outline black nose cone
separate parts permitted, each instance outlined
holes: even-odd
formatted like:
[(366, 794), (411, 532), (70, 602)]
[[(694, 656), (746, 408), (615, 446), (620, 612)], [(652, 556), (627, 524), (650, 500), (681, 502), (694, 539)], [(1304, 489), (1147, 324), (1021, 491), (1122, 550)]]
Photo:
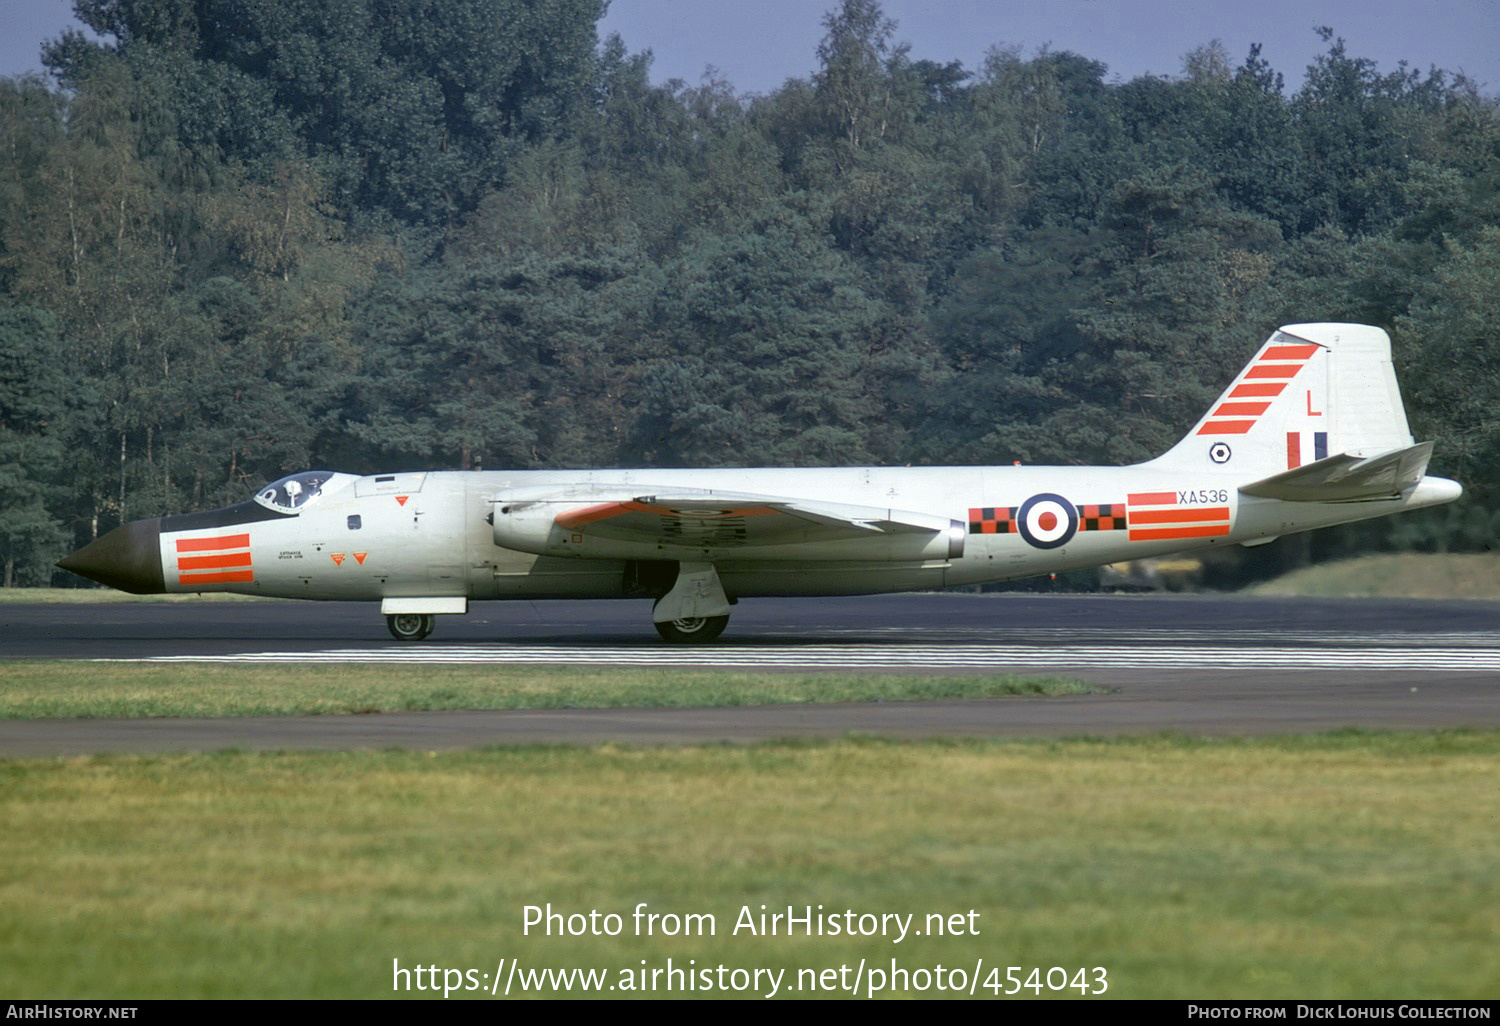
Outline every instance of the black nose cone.
[(120, 590), (136, 594), (158, 594), (166, 591), (160, 551), (160, 531), (161, 519), (127, 522), (58, 562), (60, 568)]

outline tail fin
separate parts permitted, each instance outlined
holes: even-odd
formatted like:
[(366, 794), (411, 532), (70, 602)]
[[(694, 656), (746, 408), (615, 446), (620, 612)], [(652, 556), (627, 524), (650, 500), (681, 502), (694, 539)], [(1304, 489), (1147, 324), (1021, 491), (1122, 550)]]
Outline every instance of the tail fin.
[(1335, 456), (1347, 454), (1362, 459), (1413, 447), (1413, 443), (1390, 357), (1390, 337), (1378, 327), (1357, 324), (1315, 323), (1288, 325), (1278, 329), (1185, 438), (1150, 465), (1187, 469), (1235, 470), (1253, 479), (1278, 475)]

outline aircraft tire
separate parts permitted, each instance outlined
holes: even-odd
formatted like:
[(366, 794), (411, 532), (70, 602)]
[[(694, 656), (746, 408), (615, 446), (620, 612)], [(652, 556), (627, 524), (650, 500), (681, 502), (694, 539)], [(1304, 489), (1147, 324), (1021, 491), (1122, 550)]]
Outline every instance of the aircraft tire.
[(388, 629), (394, 638), (400, 641), (419, 641), (428, 637), (434, 629), (435, 617), (431, 615), (419, 614), (390, 614), (386, 616)]
[(713, 641), (720, 635), (727, 625), (729, 618), (726, 614), (722, 616), (695, 617), (655, 623), (656, 630), (665, 641), (676, 644), (701, 644)]

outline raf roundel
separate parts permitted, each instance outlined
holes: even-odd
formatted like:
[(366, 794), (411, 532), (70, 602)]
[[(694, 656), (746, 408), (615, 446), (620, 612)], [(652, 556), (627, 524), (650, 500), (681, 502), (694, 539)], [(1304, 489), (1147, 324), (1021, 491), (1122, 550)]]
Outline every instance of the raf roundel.
[(1027, 543), (1040, 549), (1053, 549), (1065, 545), (1075, 534), (1080, 523), (1077, 509), (1063, 496), (1043, 492), (1028, 499), (1017, 511), (1016, 520), (1019, 532)]
[(1216, 464), (1222, 464), (1226, 463), (1230, 460), (1232, 453), (1229, 445), (1223, 442), (1217, 442), (1212, 445), (1209, 451), (1209, 455), (1212, 462)]

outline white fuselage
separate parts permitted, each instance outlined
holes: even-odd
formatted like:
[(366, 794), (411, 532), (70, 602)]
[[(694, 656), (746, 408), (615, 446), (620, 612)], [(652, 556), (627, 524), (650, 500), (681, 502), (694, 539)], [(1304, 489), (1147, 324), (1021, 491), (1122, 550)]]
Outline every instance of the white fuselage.
[[(497, 545), (492, 517), (507, 495), (555, 487), (628, 497), (674, 489), (706, 489), (889, 509), (956, 521), (964, 525), (960, 554), (839, 549), (825, 545), (781, 546), (770, 556), (721, 549), (710, 554), (729, 596), (830, 595), (930, 589), (1011, 579), (1202, 547), (1254, 542), (1284, 534), (1451, 501), (1458, 486), (1428, 477), (1397, 497), (1352, 503), (1289, 502), (1243, 496), (1237, 491), (1245, 476), (1142, 464), (1129, 467), (786, 468), (782, 469), (421, 472), (352, 478), (339, 474), (315, 501), (296, 513), (227, 526), (161, 531), (162, 572), (169, 592), (223, 591), (291, 598), (365, 600), (449, 597), (468, 600), (562, 597), (616, 597), (637, 593), (630, 559), (534, 554)], [(1033, 504), (1027, 531), (1014, 518), (1035, 497), (1063, 498), (1061, 506)], [(1072, 531), (1049, 510), (1070, 505), (1079, 515)], [(682, 560), (682, 552), (664, 547), (654, 559)]]

